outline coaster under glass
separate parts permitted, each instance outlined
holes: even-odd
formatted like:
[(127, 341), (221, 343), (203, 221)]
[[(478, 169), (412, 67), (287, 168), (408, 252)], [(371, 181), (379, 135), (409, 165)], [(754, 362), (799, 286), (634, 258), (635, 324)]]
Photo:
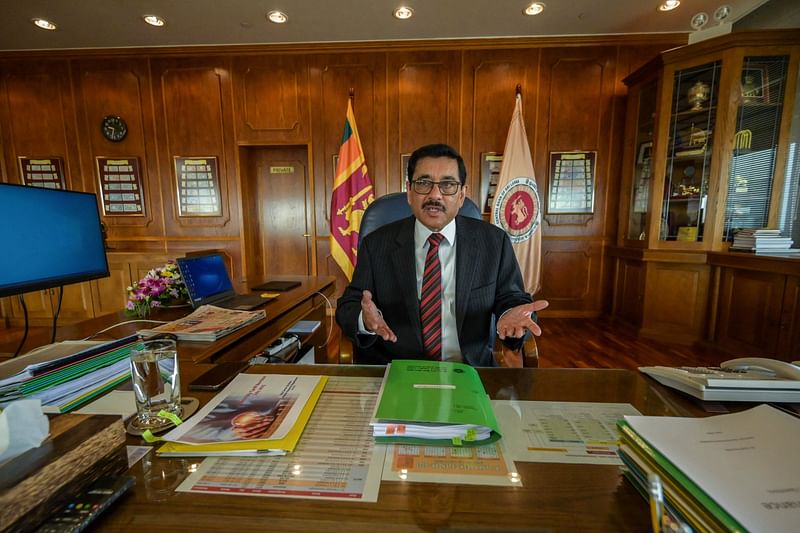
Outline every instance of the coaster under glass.
[[(147, 430), (154, 434), (160, 433), (175, 427), (174, 423), (168, 419), (159, 417), (159, 423), (154, 425), (144, 425), (140, 423), (137, 415), (134, 415), (129, 422), (126, 429), (127, 433), (136, 436), (140, 436)], [(191, 397), (184, 397), (181, 401), (181, 409), (177, 416), (184, 420), (196, 412), (199, 407), (199, 399)]]

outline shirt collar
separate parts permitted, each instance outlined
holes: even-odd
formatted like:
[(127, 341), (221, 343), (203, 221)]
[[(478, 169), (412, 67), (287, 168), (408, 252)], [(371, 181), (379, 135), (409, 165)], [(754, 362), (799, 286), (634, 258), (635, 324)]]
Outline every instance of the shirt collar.
[[(416, 247), (422, 247), (426, 243), (428, 238), (433, 232), (424, 225), (419, 220), (415, 220), (415, 233), (414, 238)], [(456, 235), (456, 228), (455, 217), (440, 232), (451, 247), (454, 244)]]

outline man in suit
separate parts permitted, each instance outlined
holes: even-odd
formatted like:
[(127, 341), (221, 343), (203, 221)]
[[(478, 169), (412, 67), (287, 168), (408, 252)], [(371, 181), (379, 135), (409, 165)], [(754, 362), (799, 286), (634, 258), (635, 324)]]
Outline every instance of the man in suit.
[[(547, 301), (534, 301), (525, 291), (518, 264), (509, 239), (503, 230), (481, 220), (456, 216), (466, 197), (466, 169), (462, 157), (449, 145), (435, 144), (421, 147), (410, 156), (408, 167), (407, 198), (414, 216), (381, 227), (366, 236), (359, 247), (358, 258), (352, 281), (338, 301), (336, 318), (344, 334), (353, 340), (359, 355), (358, 362), (384, 364), (395, 358), (424, 358), (460, 361), (476, 366), (495, 366), (492, 349), (496, 333), (511, 349), (519, 348), (527, 331), (540, 336), (541, 330), (532, 317), (547, 306)], [(436, 308), (431, 312), (427, 306), (432, 299)], [(493, 332), (491, 328), (493, 315), (498, 318)]]

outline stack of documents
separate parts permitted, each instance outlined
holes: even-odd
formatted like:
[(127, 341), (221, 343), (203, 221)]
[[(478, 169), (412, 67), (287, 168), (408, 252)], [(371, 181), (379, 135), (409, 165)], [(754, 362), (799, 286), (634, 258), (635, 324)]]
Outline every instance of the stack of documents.
[(481, 445), (493, 442), (500, 438), (499, 426), (496, 420), (489, 397), (486, 393), (477, 371), (471, 366), (459, 363), (422, 360), (394, 360), (387, 368), (375, 413), (371, 422), (375, 441), (382, 444)]
[(163, 437), (167, 443), (157, 450), (158, 454), (168, 456), (225, 456), (284, 455), (294, 450), (327, 381), (327, 376), (305, 376), (270, 374), (240, 374), (195, 415)]
[(771, 229), (764, 228), (760, 229), (742, 229), (735, 234), (730, 250), (749, 251), (759, 254), (782, 253), (800, 253), (800, 249), (792, 249), (793, 241), (790, 237), (782, 237), (779, 229)]
[[(136, 336), (130, 336), (119, 340), (106, 343), (89, 343), (88, 349), (83, 344), (81, 349), (67, 350), (68, 354), (49, 358), (47, 350), (24, 356), (18, 360), (12, 360), (0, 365), (0, 375), (4, 376), (0, 381), (0, 406), (11, 401), (21, 398), (39, 398), (47, 411), (67, 412), (86, 402), (130, 378), (129, 354), (132, 347), (141, 340)], [(69, 348), (76, 345), (68, 342), (56, 348)]]
[(179, 340), (198, 341), (214, 341), (250, 324), (266, 317), (265, 310), (251, 311), (236, 310), (222, 308), (211, 305), (203, 305), (195, 310), (188, 316), (151, 329), (140, 330), (139, 333), (146, 335), (152, 335), (166, 333), (175, 335)]
[(800, 435), (800, 419), (765, 404), (743, 412), (704, 418), (691, 418), (628, 416), (618, 423), (621, 434), (620, 456), (626, 466), (624, 474), (643, 495), (648, 493), (648, 475), (655, 473), (662, 479), (667, 513), (698, 531), (796, 531), (800, 517), (800, 464), (795, 457)]

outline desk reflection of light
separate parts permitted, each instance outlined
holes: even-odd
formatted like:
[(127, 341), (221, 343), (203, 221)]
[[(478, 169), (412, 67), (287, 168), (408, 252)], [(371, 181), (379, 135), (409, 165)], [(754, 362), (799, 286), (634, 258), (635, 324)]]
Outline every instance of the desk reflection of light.
[(199, 467), (199, 464), (197, 463), (193, 463), (188, 466), (187, 470), (189, 473), (193, 473), (196, 472)]
[(518, 473), (516, 472), (509, 472), (509, 478), (512, 483), (521, 483), (521, 479)]
[(400, 469), (399, 478), (402, 480), (406, 480), (408, 477), (408, 470), (404, 468), (402, 469)]
[(299, 464), (294, 464), (292, 470), (292, 475), (297, 476), (301, 475), (302, 471), (302, 466)]

